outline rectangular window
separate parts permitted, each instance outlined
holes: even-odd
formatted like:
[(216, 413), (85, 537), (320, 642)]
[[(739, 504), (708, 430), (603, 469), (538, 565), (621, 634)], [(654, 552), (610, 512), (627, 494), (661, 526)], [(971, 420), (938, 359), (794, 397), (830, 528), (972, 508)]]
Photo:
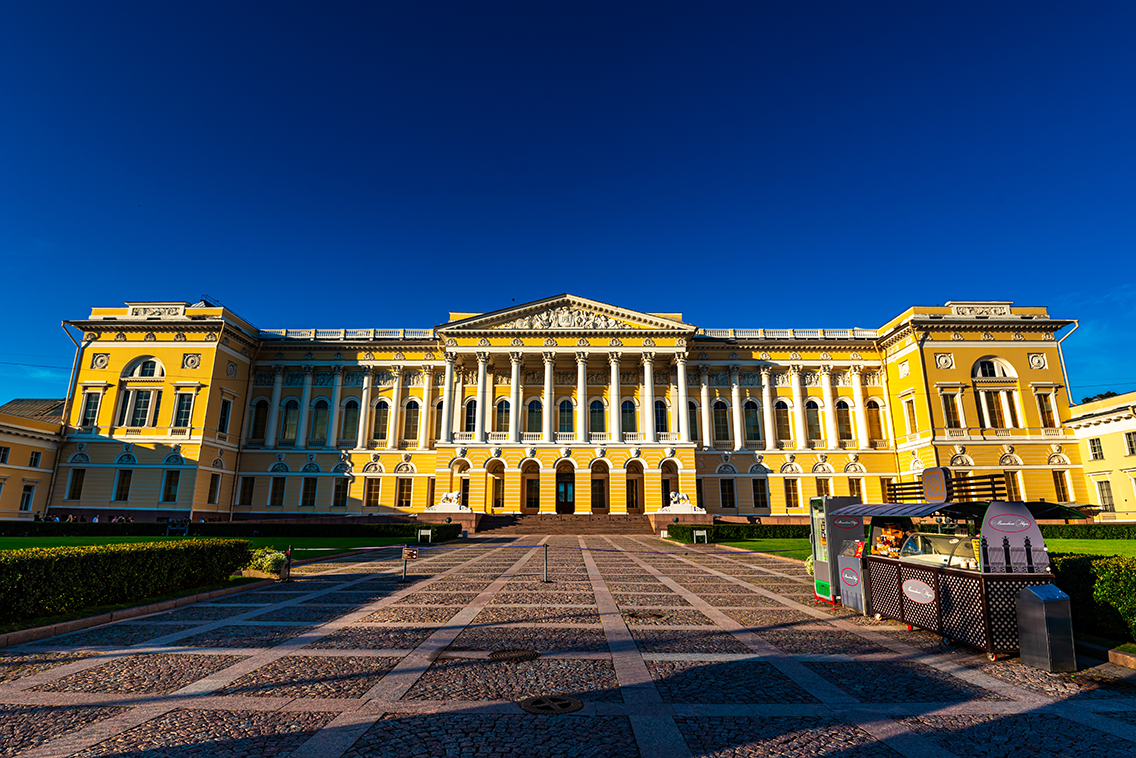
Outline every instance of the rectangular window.
[(500, 509), (504, 508), (504, 479), (499, 477), (494, 477), (492, 480), (492, 500), (494, 509)]
[(626, 497), (628, 510), (639, 510), (639, 480), (635, 479), (628, 479), (626, 482)]
[(532, 510), (539, 509), (540, 501), (540, 490), (538, 478), (526, 479), (526, 508)]
[(1090, 460), (1101, 460), (1104, 458), (1102, 444), (1100, 438), (1089, 438), (1090, 456)]
[(699, 436), (698, 413), (697, 406), (690, 402), (688, 413), (688, 430), (691, 441), (699, 441)]
[(269, 504), (271, 506), (284, 506), (286, 491), (286, 477), (273, 477), (271, 481)]
[(703, 496), (702, 479), (696, 479), (696, 497), (697, 501), (696, 505), (703, 507), (704, 500)]
[(1132, 432), (1127, 432), (1125, 435), (1126, 449), (1127, 455), (1131, 456), (1136, 455), (1136, 431)]
[(1046, 428), (1055, 428), (1056, 426), (1053, 409), (1052, 396), (1048, 393), (1037, 394), (1037, 399), (1042, 426)]
[(735, 491), (735, 484), (733, 479), (724, 478), (720, 480), (720, 495), (721, 499), (720, 504), (722, 508), (736, 508)]
[(863, 501), (863, 495), (862, 480), (859, 478), (849, 478), (849, 495)]
[(82, 427), (91, 427), (97, 425), (97, 418), (99, 406), (99, 402), (101, 397), (100, 393), (84, 393), (83, 409), (80, 424)]
[(123, 391), (119, 397), (119, 407), (117, 425), (120, 426), (125, 426), (129, 411), (131, 393), (128, 391)]
[(756, 478), (752, 480), (753, 482), (753, 505), (755, 510), (762, 511), (769, 511), (769, 501), (768, 480), (763, 478)]
[(226, 398), (221, 400), (217, 431), (221, 433), (228, 433), (232, 407), (232, 402)]
[(193, 402), (193, 394), (183, 392), (176, 395), (175, 411), (174, 416), (173, 427), (184, 428), (191, 426), (191, 418)]
[(571, 403), (567, 401), (563, 401), (559, 406), (558, 432), (563, 433), (572, 433), (574, 429), (573, 407)]
[(655, 423), (655, 429), (657, 433), (668, 433), (668, 411), (665, 403), (661, 401), (656, 401), (654, 405)]
[(1115, 508), (1111, 488), (1111, 483), (1108, 481), (1099, 481), (1097, 484), (1101, 510), (1103, 512), (1114, 512)]
[(904, 402), (907, 426), (907, 434), (915, 434), (918, 430), (916, 414), (914, 401), (910, 400)]
[(1017, 472), (1011, 471), (1004, 471), (1004, 477), (1007, 494), (1006, 496), (1008, 501), (1022, 501)]
[(8, 462), (10, 451), (10, 447), (4, 446), (0, 446), (0, 464), (7, 464)]
[(715, 441), (727, 441), (731, 439), (731, 432), (728, 417), (728, 412), (723, 404), (719, 405), (717, 402), (712, 410), (713, 432)]
[(364, 496), (364, 506), (374, 508), (380, 506), (381, 479), (373, 477), (365, 479)]
[(1008, 411), (1008, 416), (1010, 423), (1010, 428), (1020, 428), (1020, 424), (1017, 411), (1016, 401), (1013, 392), (1008, 391), (1003, 393)]
[(67, 497), (68, 500), (80, 500), (82, 496), (83, 485), (84, 484), (86, 469), (72, 469), (71, 474)]
[(593, 509), (607, 509), (606, 486), (606, 480), (602, 479), (593, 479), (591, 482), (591, 494), (592, 502), (591, 504)]
[(527, 423), (527, 431), (530, 433), (538, 433), (542, 432), (542, 404), (538, 401), (532, 401), (528, 404)]
[(253, 499), (255, 488), (255, 477), (249, 477), (241, 478), (238, 504), (244, 506), (251, 506), (253, 503)]
[(132, 477), (132, 470), (119, 470), (117, 477), (114, 500), (123, 502), (128, 501), (131, 487)]
[(798, 508), (800, 503), (798, 492), (798, 480), (793, 478), (786, 478), (784, 481), (784, 487), (786, 506), (787, 509)]
[(400, 478), (397, 480), (396, 497), (396, 507), (404, 509), (411, 509), (412, 501), (412, 488), (413, 480), (410, 478)]
[(957, 429), (961, 427), (958, 406), (958, 396), (953, 393), (949, 393), (942, 396), (944, 411), (944, 418), (945, 428), (952, 429)]
[(29, 462), (29, 466), (33, 468), (37, 468), (40, 466), (41, 458), (42, 453), (38, 451), (34, 451), (30, 453)]
[(891, 498), (890, 487), (892, 480), (890, 477), (880, 477), (879, 481), (881, 492), (881, 501), (887, 503), (892, 502)]
[(982, 393), (984, 401), (986, 413), (986, 428), (1005, 428), (1005, 421), (999, 392), (986, 391)]
[(219, 494), (220, 478), (220, 474), (216, 473), (211, 473), (207, 496), (207, 504), (217, 504)]
[(34, 483), (25, 483), (22, 490), (19, 508), (20, 511), (30, 511), (33, 505), (36, 486)]
[(177, 498), (180, 480), (180, 471), (174, 470), (165, 471), (164, 482), (162, 492), (162, 502), (176, 502)]
[(831, 480), (827, 478), (819, 478), (816, 480), (817, 494), (818, 497), (826, 497), (831, 495)]
[(133, 402), (130, 415), (130, 426), (135, 427), (141, 427), (146, 426), (149, 420), (150, 403), (152, 394), (152, 391), (146, 390), (137, 390), (133, 392)]
[(592, 433), (603, 433), (605, 430), (605, 413), (603, 405), (598, 401), (593, 401), (589, 410), (589, 431)]
[(350, 480), (346, 477), (337, 477), (334, 479), (332, 505), (334, 507), (347, 507)]
[(1054, 470), (1052, 473), (1056, 498), (1058, 502), (1063, 503), (1070, 502), (1065, 471)]
[(301, 507), (315, 507), (316, 499), (318, 480), (314, 477), (304, 477), (302, 481), (301, 501), (300, 503)]

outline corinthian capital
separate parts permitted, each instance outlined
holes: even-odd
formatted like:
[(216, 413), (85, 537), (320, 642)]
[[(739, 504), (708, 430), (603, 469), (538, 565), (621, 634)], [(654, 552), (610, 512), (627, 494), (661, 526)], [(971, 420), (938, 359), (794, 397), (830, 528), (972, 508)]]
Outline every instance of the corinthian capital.
[(582, 364), (586, 366), (588, 360), (589, 354), (583, 351), (579, 351), (575, 353), (575, 359), (578, 364)]
[(509, 353), (510, 362), (515, 364), (521, 362), (523, 358), (523, 353), (518, 351), (514, 351)]
[(554, 351), (543, 351), (542, 354), (542, 359), (545, 364), (551, 364), (555, 362), (556, 354)]

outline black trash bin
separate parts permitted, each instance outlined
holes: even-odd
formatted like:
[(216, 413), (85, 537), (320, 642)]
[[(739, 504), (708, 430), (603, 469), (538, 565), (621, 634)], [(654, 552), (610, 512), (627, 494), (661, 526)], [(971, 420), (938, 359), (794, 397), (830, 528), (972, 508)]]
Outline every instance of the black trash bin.
[(1021, 590), (1017, 605), (1019, 646), (1020, 659), (1022, 663), (1050, 672), (1072, 672), (1077, 670), (1071, 619), (1070, 597), (1051, 583), (1026, 587)]

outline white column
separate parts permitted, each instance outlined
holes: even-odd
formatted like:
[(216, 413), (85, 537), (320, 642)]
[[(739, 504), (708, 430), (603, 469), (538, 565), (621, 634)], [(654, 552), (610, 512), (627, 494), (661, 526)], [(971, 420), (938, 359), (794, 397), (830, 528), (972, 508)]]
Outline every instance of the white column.
[(728, 367), (731, 386), (732, 422), (734, 450), (743, 450), (745, 445), (743, 422), (743, 412), (741, 406), (740, 381), (740, 367), (736, 365)]
[(265, 448), (275, 448), (279, 411), (284, 375), (284, 368), (281, 364), (273, 366), (274, 374), (274, 380), (269, 412), (265, 435)]
[(340, 364), (332, 367), (333, 379), (333, 392), (330, 411), (329, 415), (327, 439), (330, 447), (337, 447), (339, 440), (339, 413), (342, 391), (343, 368)]
[(392, 390), (392, 402), (388, 417), (388, 432), (387, 445), (388, 449), (397, 448), (402, 431), (399, 427), (401, 414), (403, 368), (400, 364), (389, 367), (394, 378), (394, 384)]
[(616, 443), (622, 442), (620, 398), (620, 365), (621, 353), (611, 351), (608, 355), (610, 368), (609, 409), (609, 429), (611, 442)]
[(430, 416), (430, 410), (434, 368), (433, 366), (424, 366), (422, 372), (423, 379), (422, 404), (419, 414), (419, 433), (418, 448), (423, 450), (428, 448), (428, 432)]
[(510, 408), (508, 438), (508, 442), (516, 444), (519, 440), (522, 395), (521, 390), (521, 362), (524, 355), (520, 352), (510, 352), (511, 371), (510, 386)]
[(587, 377), (586, 379), (588, 354), (582, 351), (575, 354), (577, 365), (577, 395), (576, 418), (576, 438), (578, 442), (587, 443), (589, 430), (587, 425), (588, 413)]
[(369, 367), (365, 367), (363, 374), (363, 383), (361, 405), (357, 434), (356, 449), (365, 449), (369, 440), (369, 430), (372, 418), (372, 410), (371, 406), (373, 370)]
[(868, 438), (867, 412), (866, 401), (863, 389), (861, 371), (861, 366), (852, 366), (849, 370), (853, 392), (853, 397), (856, 408), (856, 430), (858, 441), (858, 448), (863, 449), (869, 449), (872, 443)]
[(677, 418), (680, 442), (690, 442), (688, 385), (687, 378), (687, 355), (679, 353), (674, 356), (677, 369), (677, 381), (678, 413)]
[(304, 378), (300, 406), (296, 444), (296, 448), (305, 448), (307, 439), (307, 431), (309, 419), (309, 409), (314, 370), (312, 366), (303, 366)]
[(645, 352), (642, 356), (644, 377), (641, 390), (642, 408), (642, 429), (646, 443), (652, 443), (656, 442), (654, 408), (654, 369), (653, 369), (655, 354), (651, 352)]
[(839, 449), (839, 437), (837, 429), (835, 398), (831, 378), (831, 366), (821, 366), (821, 380), (822, 394), (825, 405), (825, 425), (828, 449), (832, 450)]
[(476, 412), (474, 441), (479, 442), (485, 442), (486, 394), (486, 385), (487, 365), (490, 357), (488, 352), (477, 352), (478, 366), (478, 383), (476, 397)]
[(791, 366), (789, 371), (794, 405), (794, 426), (796, 449), (803, 449), (807, 448), (807, 435), (801, 372), (800, 367), (796, 366)]
[(711, 435), (711, 417), (709, 387), (708, 381), (709, 367), (705, 365), (699, 365), (700, 383), (701, 417), (701, 429), (702, 447), (707, 448), (712, 447), (713, 443)]
[(549, 443), (554, 442), (552, 431), (553, 427), (554, 379), (555, 353), (551, 351), (542, 352), (544, 367), (543, 410), (542, 415), (542, 442)]
[(773, 450), (777, 448), (776, 431), (774, 413), (774, 403), (772, 371), (767, 365), (760, 368), (762, 380), (762, 404), (765, 450)]
[(444, 377), (442, 419), (441, 430), (443, 442), (451, 442), (453, 438), (452, 427), (453, 401), (454, 367), (456, 355), (447, 351), (444, 355), (445, 361), (445, 372)]

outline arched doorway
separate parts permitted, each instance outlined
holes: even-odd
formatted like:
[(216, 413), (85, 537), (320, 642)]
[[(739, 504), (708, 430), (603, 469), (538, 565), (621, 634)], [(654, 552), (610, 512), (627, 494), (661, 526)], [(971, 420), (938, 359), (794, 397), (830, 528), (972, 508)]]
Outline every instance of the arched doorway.
[(561, 514), (573, 514), (575, 509), (575, 471), (571, 463), (563, 462), (556, 467), (556, 513)]
[(626, 467), (626, 504), (628, 513), (642, 513), (644, 509), (644, 471), (641, 461), (630, 461)]
[(527, 460), (522, 464), (521, 471), (522, 488), (521, 493), (521, 508), (528, 512), (534, 513), (539, 511), (540, 503), (540, 469), (538, 463), (533, 460)]
[(661, 508), (670, 504), (670, 492), (678, 492), (678, 472), (676, 463), (670, 459), (662, 463), (661, 468)]
[(608, 495), (609, 471), (607, 463), (598, 459), (591, 467), (591, 512), (606, 512), (608, 508)]
[(488, 503), (493, 512), (501, 512), (505, 506), (505, 492), (504, 463), (498, 459), (489, 463), (486, 468)]
[(459, 460), (452, 465), (451, 472), (451, 491), (455, 491), (460, 492), (460, 501), (463, 506), (469, 507), (469, 471), (470, 467), (469, 463), (463, 460)]

